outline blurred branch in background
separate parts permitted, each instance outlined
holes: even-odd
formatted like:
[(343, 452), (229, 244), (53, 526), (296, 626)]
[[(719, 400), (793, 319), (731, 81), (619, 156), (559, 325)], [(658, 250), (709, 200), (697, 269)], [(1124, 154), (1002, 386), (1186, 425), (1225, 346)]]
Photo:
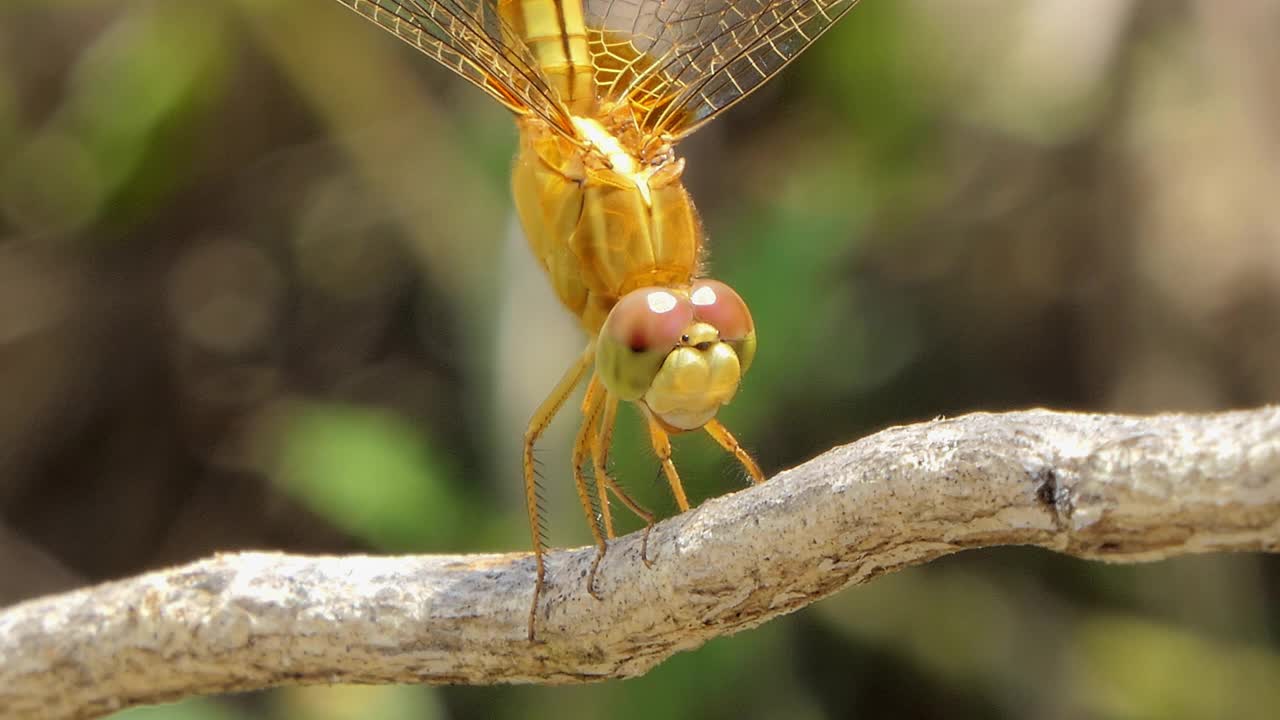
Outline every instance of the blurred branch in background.
[(821, 456), (752, 489), (714, 500), (656, 527), (648, 543), (654, 567), (642, 564), (637, 534), (616, 541), (600, 570), (601, 602), (581, 587), (593, 549), (554, 554), (549, 591), (538, 613), (539, 642), (529, 644), (523, 632), (532, 565), (525, 555), (300, 557), (280, 554), (230, 554), (141, 577), (20, 604), (0, 613), (0, 712), (7, 718), (78, 718), (189, 695), (296, 684), (420, 682), (483, 684), (510, 682), (573, 683), (639, 675), (676, 653), (793, 611), (845, 587), (965, 549), (1003, 545), (1032, 545), (1083, 558), (1136, 563), (1198, 552), (1280, 550), (1280, 407), (1211, 415), (1167, 415), (1144, 418), (1037, 411), (974, 415), (890, 429)]

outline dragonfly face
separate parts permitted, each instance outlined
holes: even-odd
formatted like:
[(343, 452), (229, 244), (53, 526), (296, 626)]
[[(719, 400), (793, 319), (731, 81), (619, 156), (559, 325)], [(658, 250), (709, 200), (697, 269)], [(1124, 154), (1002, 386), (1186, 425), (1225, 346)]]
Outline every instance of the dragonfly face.
[[(591, 340), (531, 420), (524, 442), (524, 479), (535, 553), (536, 583), (528, 630), (531, 641), (545, 572), (533, 456), (535, 442), (576, 386), (589, 376), (573, 458), (575, 486), (599, 549), (587, 583), (593, 595), (595, 570), (614, 532), (609, 502), (613, 496), (651, 525), (654, 516), (634, 502), (608, 474), (607, 459), (618, 402), (632, 401), (647, 421), (651, 441), (681, 511), (690, 508), (672, 458), (668, 433), (702, 429), (740, 462), (756, 483), (765, 476), (715, 415), (734, 395), (755, 354), (756, 332), (745, 303), (728, 285), (699, 277), (703, 230), (681, 178), (684, 163), (674, 155), (674, 145), (760, 86), (851, 9), (859, 0), (338, 0), (478, 86), (515, 113), (522, 140), (512, 175), (516, 206), (535, 258), (542, 264), (561, 302), (578, 318)], [(593, 480), (600, 514), (592, 507)]]
[(670, 431), (701, 429), (736, 393), (740, 380), (754, 358), (756, 339), (752, 317), (740, 296), (725, 284), (712, 280), (697, 280), (688, 290), (651, 287), (631, 291), (615, 304), (599, 334), (595, 366), (606, 388), (621, 399), (641, 403)]

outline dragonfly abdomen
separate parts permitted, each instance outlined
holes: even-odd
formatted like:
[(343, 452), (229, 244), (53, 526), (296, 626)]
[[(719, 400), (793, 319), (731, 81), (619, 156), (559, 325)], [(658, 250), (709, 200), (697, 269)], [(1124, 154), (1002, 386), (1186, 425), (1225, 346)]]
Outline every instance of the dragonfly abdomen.
[(577, 115), (586, 115), (595, 103), (594, 71), (588, 51), (587, 33), (584, 21), (581, 0), (498, 0), (501, 16), (521, 38), (530, 50), (548, 84), (555, 90), (570, 113)]

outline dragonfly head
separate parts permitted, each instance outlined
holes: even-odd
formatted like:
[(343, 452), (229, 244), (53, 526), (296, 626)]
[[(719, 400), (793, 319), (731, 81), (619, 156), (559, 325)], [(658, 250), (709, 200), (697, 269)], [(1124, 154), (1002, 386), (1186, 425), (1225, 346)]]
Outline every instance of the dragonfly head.
[(756, 352), (756, 336), (753, 322), (743, 299), (724, 283), (712, 280), (697, 280), (687, 289), (649, 287), (636, 289), (618, 300), (599, 332), (596, 361), (597, 369), (608, 389), (624, 400), (640, 402), (673, 430), (697, 429), (713, 418), (721, 406), (731, 401)]

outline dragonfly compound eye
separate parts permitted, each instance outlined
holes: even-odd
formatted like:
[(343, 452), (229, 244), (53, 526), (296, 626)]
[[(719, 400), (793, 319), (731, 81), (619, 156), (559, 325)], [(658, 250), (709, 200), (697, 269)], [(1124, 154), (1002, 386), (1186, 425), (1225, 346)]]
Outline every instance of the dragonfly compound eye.
[(732, 288), (722, 282), (704, 279), (696, 282), (691, 289), (690, 294), (695, 319), (716, 328), (722, 341), (727, 343), (736, 351), (743, 374), (749, 367), (756, 351), (756, 337), (753, 320), (745, 302)]
[(615, 304), (600, 331), (597, 348), (597, 368), (606, 386), (623, 400), (636, 400), (644, 395), (669, 353), (680, 344), (683, 335), (693, 321), (694, 308), (687, 297), (662, 288), (650, 287), (631, 291)]

